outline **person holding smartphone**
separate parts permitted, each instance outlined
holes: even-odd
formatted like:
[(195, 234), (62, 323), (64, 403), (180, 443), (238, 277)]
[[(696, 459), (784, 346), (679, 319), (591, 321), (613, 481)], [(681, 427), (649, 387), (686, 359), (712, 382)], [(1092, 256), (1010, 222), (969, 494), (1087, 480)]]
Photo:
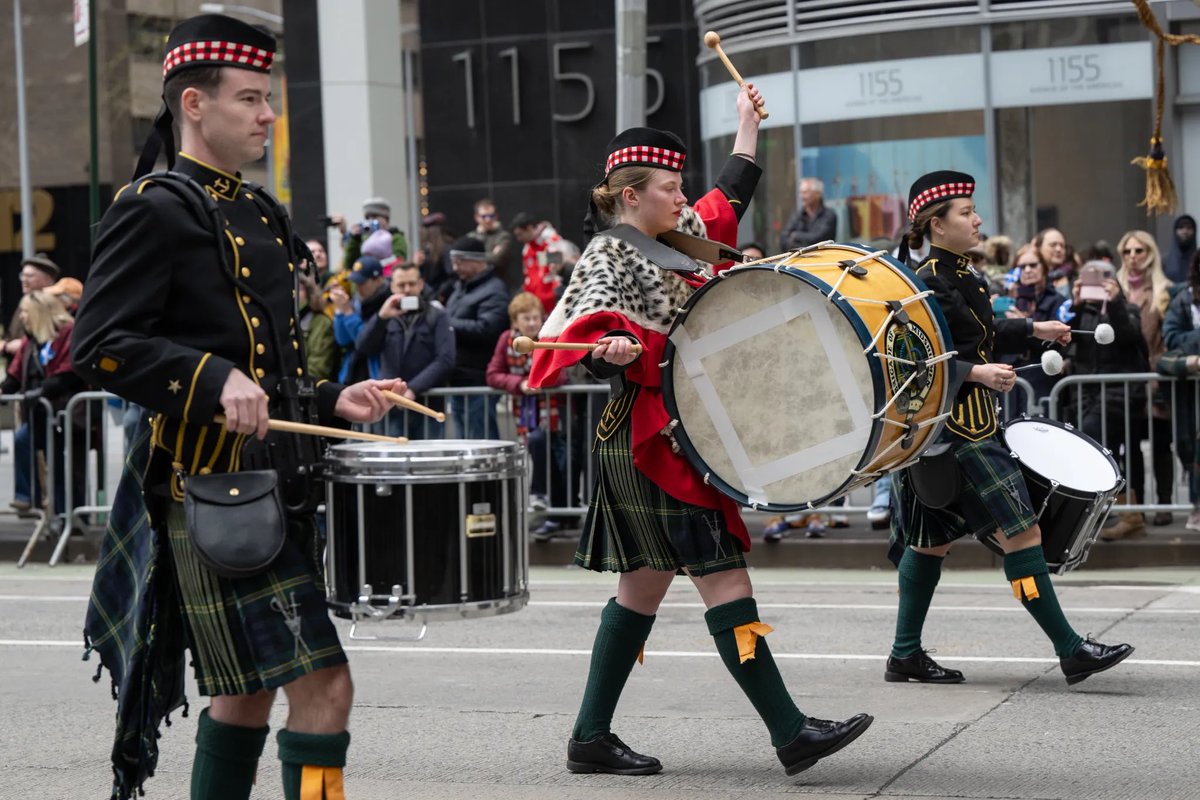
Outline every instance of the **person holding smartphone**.
[[(1114, 332), (1114, 342), (1100, 346), (1091, 335), (1076, 337), (1066, 352), (1065, 372), (1075, 375), (1097, 375), (1147, 372), (1150, 367), (1147, 346), (1142, 334), (1142, 312), (1127, 296), (1115, 275), (1113, 265), (1105, 261), (1088, 261), (1081, 270), (1070, 300), (1060, 308), (1059, 317), (1081, 331), (1093, 331), (1102, 323), (1110, 323)], [(1104, 385), (1086, 384), (1079, 387), (1079, 401), (1065, 404), (1068, 410), (1081, 409), (1081, 416), (1075, 422), (1083, 432), (1110, 449), (1127, 481), (1126, 492), (1117, 499), (1119, 504), (1138, 502), (1145, 477), (1144, 459), (1138, 443), (1146, 436), (1146, 383), (1136, 382), (1128, 385), (1117, 383)], [(1108, 540), (1145, 535), (1145, 524), (1141, 513), (1121, 513), (1116, 525), (1101, 532), (1101, 538)]]
[[(444, 308), (427, 290), (418, 266), (410, 261), (393, 266), (390, 285), (391, 293), (383, 302), (378, 312), (364, 323), (356, 340), (356, 350), (366, 357), (378, 357), (380, 376), (408, 377), (405, 396), (414, 400), (430, 390), (446, 385), (455, 364), (455, 340)], [(386, 435), (402, 435), (411, 439), (444, 437), (444, 425), (429, 417), (405, 409), (395, 408), (390, 411), (385, 421)], [(442, 410), (443, 398), (432, 397), (425, 403), (436, 410)]]

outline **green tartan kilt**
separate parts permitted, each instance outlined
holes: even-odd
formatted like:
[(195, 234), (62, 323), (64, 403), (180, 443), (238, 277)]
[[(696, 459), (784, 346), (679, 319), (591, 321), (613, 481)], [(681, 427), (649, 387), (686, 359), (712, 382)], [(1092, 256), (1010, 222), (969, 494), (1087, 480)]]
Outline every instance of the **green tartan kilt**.
[(893, 538), (902, 539), (906, 546), (926, 548), (947, 544), (967, 535), (979, 537), (998, 530), (1009, 539), (1038, 523), (1038, 512), (1033, 508), (1024, 479), (1015, 460), (996, 434), (975, 442), (947, 433), (943, 441), (952, 441), (962, 484), (957, 500), (945, 508), (935, 509), (924, 505), (913, 492), (907, 469), (895, 474), (900, 513), (892, 515)]
[(601, 417), (592, 451), (595, 462), (595, 485), (574, 563), (590, 570), (626, 572), (644, 567), (660, 571), (679, 571), (698, 577), (708, 573), (746, 567), (740, 544), (729, 532), (722, 512), (685, 503), (670, 496), (633, 466), (631, 410), (639, 388), (632, 385), (625, 393), (610, 400)]
[(314, 518), (289, 517), (288, 540), (271, 569), (255, 577), (232, 579), (219, 577), (198, 560), (187, 534), (183, 504), (171, 502), (167, 515), (170, 550), (198, 686), (201, 695), (238, 695), (277, 688), (318, 669), (347, 662), (328, 610), (314, 555), (317, 531)]

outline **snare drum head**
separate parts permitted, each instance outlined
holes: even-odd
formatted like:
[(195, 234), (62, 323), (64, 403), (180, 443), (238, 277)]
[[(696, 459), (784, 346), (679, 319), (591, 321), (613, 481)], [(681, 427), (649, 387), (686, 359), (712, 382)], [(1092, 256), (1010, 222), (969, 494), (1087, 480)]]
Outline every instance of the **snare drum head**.
[(675, 432), (700, 471), (711, 473), (709, 481), (736, 499), (768, 508), (796, 507), (832, 496), (845, 486), (871, 443), (874, 427), (872, 415), (882, 402), (883, 375), (878, 361), (863, 356), (864, 325), (825, 297), (829, 287), (805, 272), (752, 267), (733, 271), (725, 278), (711, 281), (694, 296), (670, 333), (667, 356), (674, 364), (664, 374), (664, 395), (669, 413), (681, 423)]
[(1099, 444), (1085, 434), (1056, 421), (1038, 418), (1021, 418), (1010, 422), (1004, 426), (1003, 434), (1006, 445), (1026, 468), (1067, 488), (1083, 492), (1103, 493), (1113, 490), (1121, 479), (1117, 463)]
[(509, 475), (524, 468), (524, 455), (520, 445), (513, 442), (494, 440), (466, 440), (442, 439), (410, 441), (406, 443), (364, 442), (335, 445), (329, 448), (325, 464), (331, 479), (382, 479), (389, 478), (419, 480), (423, 478), (436, 479), (445, 476), (494, 476)]

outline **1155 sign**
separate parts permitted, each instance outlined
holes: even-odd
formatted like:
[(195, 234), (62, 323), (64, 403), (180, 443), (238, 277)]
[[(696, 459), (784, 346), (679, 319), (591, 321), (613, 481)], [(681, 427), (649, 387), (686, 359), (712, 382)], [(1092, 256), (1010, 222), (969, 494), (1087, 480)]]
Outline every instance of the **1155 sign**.
[[(552, 117), (556, 122), (571, 123), (583, 121), (594, 111), (596, 96), (596, 86), (592, 77), (583, 72), (572, 71), (563, 63), (574, 53), (582, 53), (592, 49), (592, 43), (579, 41), (554, 43), (551, 50), (551, 78), (557, 83), (582, 89), (584, 100), (576, 108), (556, 110)], [(497, 52), (502, 67), (508, 65), (508, 81), (511, 92), (512, 125), (522, 125), (521, 106), (521, 66), (522, 56), (519, 47), (513, 46)], [(475, 106), (474, 50), (468, 49), (452, 55), (451, 60), (461, 66), (464, 80), (465, 119), (468, 129), (475, 129), (477, 125)], [(652, 115), (660, 109), (665, 99), (665, 81), (660, 70), (646, 67), (647, 79), (654, 84), (653, 92), (647, 91), (646, 116)], [(647, 46), (660, 43), (661, 36), (646, 36)]]

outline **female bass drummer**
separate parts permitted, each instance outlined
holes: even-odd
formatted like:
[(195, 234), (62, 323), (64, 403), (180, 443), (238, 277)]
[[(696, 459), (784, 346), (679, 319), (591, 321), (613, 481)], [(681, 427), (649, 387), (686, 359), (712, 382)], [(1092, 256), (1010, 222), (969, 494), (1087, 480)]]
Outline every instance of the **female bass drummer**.
[[(1024, 352), (1030, 337), (1064, 344), (1070, 340), (1070, 328), (1061, 322), (1024, 319), (993, 320), (986, 284), (963, 253), (979, 243), (980, 218), (973, 204), (974, 178), (961, 172), (939, 171), (922, 176), (911, 187), (908, 204), (911, 229), (905, 244), (916, 249), (927, 237), (933, 245), (917, 274), (933, 292), (948, 322), (957, 354), (960, 385), (941, 443), (950, 445), (944, 458), (924, 461), (898, 475), (900, 514), (893, 517), (893, 536), (905, 545), (899, 564), (900, 592), (895, 641), (885, 669), (885, 681), (963, 682), (963, 673), (940, 666), (921, 647), (921, 632), (950, 545), (964, 536), (993, 534), (1004, 552), (1004, 569), (1015, 594), (1053, 643), (1068, 684), (1074, 684), (1125, 659), (1134, 649), (1128, 644), (1110, 646), (1080, 637), (1068, 622), (1058, 602), (1041, 545), (1041, 531), (1021, 471), (999, 438), (995, 392), (1009, 392), (1016, 383), (1012, 366), (993, 362), (995, 351)], [(920, 488), (951, 483), (958, 476), (958, 493), (936, 501)]]
[[(711, 488), (673, 446), (661, 394), (660, 368), (666, 339), (676, 313), (704, 276), (669, 259), (671, 252), (654, 238), (675, 229), (733, 245), (738, 222), (762, 173), (754, 163), (759, 118), (754, 110), (762, 95), (749, 84), (736, 100), (739, 123), (732, 153), (711, 191), (690, 208), (680, 186), (686, 147), (673, 133), (647, 128), (631, 128), (617, 135), (608, 147), (605, 177), (591, 192), (592, 216), (613, 228), (594, 235), (577, 263), (566, 291), (542, 330), (542, 339), (597, 344), (588, 356), (577, 350), (537, 350), (529, 385), (552, 387), (561, 371), (580, 361), (592, 374), (615, 383), (613, 396), (601, 415), (593, 447), (597, 466), (594, 492), (574, 563), (591, 570), (620, 572), (617, 592), (601, 613), (581, 708), (568, 745), (568, 770), (633, 775), (658, 773), (662, 767), (658, 759), (635, 752), (610, 731), (611, 718), (635, 661), (639, 663), (659, 605), (678, 571), (690, 576), (707, 608), (705, 618), (721, 658), (767, 726), (777, 755), (790, 776), (851, 743), (874, 721), (864, 713), (839, 723), (807, 717), (794, 704), (763, 637), (772, 630), (760, 620), (743, 554), (751, 545), (736, 504)], [(639, 357), (631, 347), (637, 342), (644, 348)]]

